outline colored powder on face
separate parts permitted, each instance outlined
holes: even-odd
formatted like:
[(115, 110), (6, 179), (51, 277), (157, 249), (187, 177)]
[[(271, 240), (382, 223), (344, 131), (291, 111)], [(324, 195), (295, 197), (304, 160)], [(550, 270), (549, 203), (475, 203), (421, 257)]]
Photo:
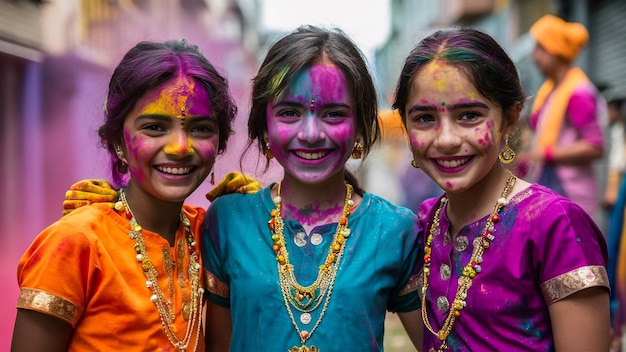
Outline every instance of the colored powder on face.
[(280, 92), (278, 92), (278, 88), (281, 84), (284, 81), (285, 77), (289, 71), (289, 67), (285, 66), (285, 67), (280, 68), (278, 72), (272, 78), (267, 88), (269, 92), (265, 92), (270, 96), (273, 96), (275, 99), (279, 94), (280, 96)]
[(192, 108), (188, 103), (189, 99), (196, 96), (195, 85), (195, 81), (187, 77), (178, 77), (175, 82), (170, 84), (159, 92), (159, 96), (152, 102), (146, 106), (142, 113), (145, 114), (161, 114), (164, 112), (168, 112), (174, 116), (181, 118)]

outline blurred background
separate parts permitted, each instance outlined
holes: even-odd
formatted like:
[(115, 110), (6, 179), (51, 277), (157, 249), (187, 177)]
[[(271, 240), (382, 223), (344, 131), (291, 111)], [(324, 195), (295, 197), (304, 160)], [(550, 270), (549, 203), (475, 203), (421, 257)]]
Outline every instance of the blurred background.
[[(351, 164), (368, 191), (415, 210), (421, 199), (438, 194), (438, 189), (418, 170), (411, 168), (406, 139), (399, 120), (390, 110), (394, 86), (404, 59), (414, 45), (437, 28), (455, 25), (468, 25), (484, 30), (496, 38), (516, 62), (527, 94), (532, 96), (543, 80), (531, 59), (533, 43), (528, 34), (531, 23), (549, 12), (567, 20), (584, 23), (590, 33), (590, 42), (577, 61), (608, 99), (626, 94), (626, 0), (317, 0), (313, 1), (293, 0), (0, 0), (0, 151), (4, 166), (0, 172), (0, 281), (4, 287), (0, 293), (0, 351), (9, 350), (17, 299), (16, 266), (21, 255), (36, 235), (61, 215), (65, 190), (75, 181), (86, 178), (108, 178), (107, 155), (99, 145), (96, 131), (103, 119), (102, 107), (109, 77), (124, 53), (138, 41), (183, 38), (199, 46), (212, 63), (226, 75), (240, 110), (235, 132), (227, 151), (216, 163), (215, 174), (217, 180), (230, 171), (240, 170), (259, 178), (264, 185), (282, 177), (275, 165), (266, 173), (262, 172), (263, 163), (257, 168), (258, 157), (253, 151), (240, 162), (240, 156), (247, 141), (245, 129), (249, 104), (250, 83), (269, 45), (301, 24), (337, 26), (350, 35), (367, 56), (379, 90), (379, 100), (384, 130), (384, 141), (365, 162)], [(391, 317), (385, 345), (389, 351), (410, 351), (399, 324)], [(211, 187), (207, 182), (188, 201), (197, 205), (209, 205), (204, 195)], [(603, 180), (603, 162), (598, 162), (598, 173)]]

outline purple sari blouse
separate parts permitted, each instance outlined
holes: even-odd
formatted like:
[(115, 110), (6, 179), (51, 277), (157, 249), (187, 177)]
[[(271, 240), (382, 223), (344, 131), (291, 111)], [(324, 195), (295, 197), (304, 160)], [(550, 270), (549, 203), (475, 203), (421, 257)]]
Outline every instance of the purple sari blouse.
[[(500, 213), (500, 221), (495, 224), (495, 239), (483, 255), (482, 270), (474, 279), (466, 298), (467, 305), (456, 320), (448, 339), (449, 351), (554, 351), (554, 343), (548, 306), (578, 291), (595, 286), (609, 287), (606, 269), (607, 251), (604, 236), (584, 210), (571, 201), (542, 186), (535, 184), (515, 195)], [(432, 246), (431, 271), (425, 304), (430, 322), (435, 331), (439, 331), (445, 320), (458, 288), (458, 279), (472, 252), (474, 239), (480, 236), (488, 217), (466, 226), (453, 238), (448, 233), (449, 223), (444, 206), (440, 214), (440, 231), (435, 233)], [(430, 199), (421, 204), (418, 213), (426, 237), (440, 199)], [(441, 344), (436, 336), (425, 329), (425, 351), (438, 348)]]

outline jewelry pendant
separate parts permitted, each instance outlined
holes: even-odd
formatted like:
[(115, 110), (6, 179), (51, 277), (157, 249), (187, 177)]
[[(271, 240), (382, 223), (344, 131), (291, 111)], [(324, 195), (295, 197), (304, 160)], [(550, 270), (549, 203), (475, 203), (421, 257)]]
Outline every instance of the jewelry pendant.
[(312, 319), (310, 314), (308, 313), (303, 313), (302, 315), (301, 313), (300, 319), (301, 323), (306, 325), (310, 323)]
[(298, 232), (294, 237), (294, 242), (298, 247), (302, 247), (305, 246), (307, 242), (305, 238), (306, 234), (303, 232)]
[(294, 346), (293, 348), (288, 351), (289, 352), (320, 352), (322, 351), (314, 346), (306, 347), (308, 346), (299, 346), (301, 347)]
[(321, 244), (323, 240), (322, 236), (318, 233), (313, 233), (311, 237), (311, 242), (312, 244), (317, 246), (317, 245)]

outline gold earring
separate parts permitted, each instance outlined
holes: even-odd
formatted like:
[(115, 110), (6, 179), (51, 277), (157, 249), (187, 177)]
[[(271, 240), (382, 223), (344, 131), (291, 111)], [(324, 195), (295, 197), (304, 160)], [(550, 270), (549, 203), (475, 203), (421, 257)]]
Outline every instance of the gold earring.
[(363, 147), (361, 142), (360, 141), (356, 141), (351, 154), (351, 157), (355, 159), (359, 159), (362, 158), (363, 152)]
[(515, 152), (509, 145), (509, 135), (507, 135), (505, 139), (505, 145), (501, 152), (499, 153), (498, 157), (500, 161), (504, 164), (507, 164), (512, 163), (516, 156)]
[(418, 163), (414, 160), (413, 161), (412, 159), (411, 164), (414, 168), (418, 168), (419, 169), (420, 167)]
[(263, 154), (264, 154), (268, 161), (274, 158), (274, 156), (272, 152), (271, 151), (270, 147), (269, 142), (265, 142), (265, 146), (263, 150)]
[(117, 165), (117, 170), (121, 173), (126, 173), (128, 170), (128, 163), (127, 159), (126, 159), (123, 151), (119, 145), (115, 146), (115, 152), (119, 161)]
[(214, 172), (215, 171), (211, 170), (210, 179), (210, 183), (211, 185), (215, 185), (215, 179)]

